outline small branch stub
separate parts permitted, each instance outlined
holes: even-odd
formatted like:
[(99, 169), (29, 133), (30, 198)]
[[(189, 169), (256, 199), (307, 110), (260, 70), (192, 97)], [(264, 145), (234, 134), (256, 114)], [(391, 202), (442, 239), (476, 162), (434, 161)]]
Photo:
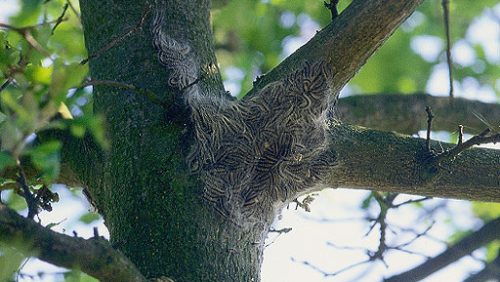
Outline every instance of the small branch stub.
[(426, 109), (428, 119), (427, 120), (427, 128), (426, 143), (426, 147), (428, 152), (431, 152), (431, 148), (430, 141), (431, 141), (430, 136), (432, 127), (432, 123), (434, 116), (429, 106), (426, 106), (425, 111)]
[(443, 152), (434, 157), (433, 162), (434, 164), (438, 164), (444, 161), (452, 160), (456, 157), (462, 152), (474, 145), (478, 145), (490, 143), (495, 143), (500, 142), (500, 133), (492, 134), (491, 129), (488, 128), (479, 134), (475, 136), (464, 142), (463, 143), (461, 139), (459, 134), (459, 141), (457, 145), (451, 149)]
[(330, 3), (329, 3), (325, 1), (324, 3), (325, 7), (331, 11), (332, 22), (339, 14), (337, 8), (337, 6), (339, 2), (339, 0), (331, 0)]

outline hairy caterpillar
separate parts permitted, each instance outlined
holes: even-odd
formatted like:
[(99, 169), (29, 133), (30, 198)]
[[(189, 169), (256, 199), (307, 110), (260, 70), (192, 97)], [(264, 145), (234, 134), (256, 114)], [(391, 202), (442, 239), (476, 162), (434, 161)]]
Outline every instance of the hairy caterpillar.
[(218, 212), (240, 224), (256, 213), (261, 205), (271, 206), (275, 203), (288, 201), (305, 189), (315, 185), (326, 170), (334, 164), (335, 158), (324, 153), (327, 146), (324, 117), (329, 105), (330, 87), (328, 83), (333, 76), (330, 65), (324, 62), (305, 63), (302, 69), (298, 70), (279, 81), (269, 84), (257, 94), (248, 99), (240, 101), (233, 101), (211, 93), (203, 93), (195, 82), (199, 76), (200, 68), (189, 46), (179, 42), (164, 33), (162, 27), (164, 16), (164, 8), (160, 5), (157, 9), (152, 28), (153, 44), (158, 52), (158, 61), (170, 71), (167, 82), (170, 87), (181, 90), (190, 109), (196, 142), (188, 161), (192, 170), (197, 173), (204, 184), (204, 198), (213, 205)]

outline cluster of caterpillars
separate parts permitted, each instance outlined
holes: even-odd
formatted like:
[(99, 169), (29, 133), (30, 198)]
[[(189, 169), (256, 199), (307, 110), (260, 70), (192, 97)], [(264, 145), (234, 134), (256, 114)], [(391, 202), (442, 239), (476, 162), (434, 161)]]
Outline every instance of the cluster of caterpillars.
[(324, 172), (334, 164), (334, 158), (325, 153), (326, 147), (324, 112), (327, 110), (329, 93), (331, 88), (328, 83), (333, 75), (331, 68), (327, 63), (305, 63), (303, 68), (281, 80), (270, 84), (250, 98), (239, 101), (230, 100), (212, 93), (203, 93), (196, 83), (200, 70), (188, 45), (182, 44), (162, 32), (162, 11), (160, 7), (157, 11), (153, 24), (154, 45), (158, 51), (158, 59), (170, 72), (168, 83), (171, 87), (184, 90), (185, 100), (191, 111), (191, 116), (196, 138), (196, 143), (188, 159), (190, 168), (199, 175), (204, 185), (204, 198), (208, 201), (222, 214), (239, 222), (238, 218), (249, 218), (258, 208), (260, 204), (283, 202), (291, 199), (304, 189), (317, 183)]

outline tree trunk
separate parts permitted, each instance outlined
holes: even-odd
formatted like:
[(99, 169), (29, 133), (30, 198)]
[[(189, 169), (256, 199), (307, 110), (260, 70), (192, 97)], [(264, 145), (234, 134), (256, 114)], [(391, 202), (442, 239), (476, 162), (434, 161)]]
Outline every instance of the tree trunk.
[[(168, 276), (178, 281), (259, 281), (263, 247), (269, 220), (250, 230), (242, 230), (218, 215), (200, 199), (201, 185), (190, 174), (184, 161), (191, 144), (189, 118), (183, 111), (165, 114), (165, 110), (139, 94), (106, 86), (99, 86), (94, 88), (94, 106), (96, 114), (104, 115), (111, 148), (106, 154), (103, 161), (86, 174), (86, 183), (102, 214), (109, 229), (112, 244), (130, 258), (147, 278)], [(144, 1), (107, 1), (81, 1), (82, 18), (87, 48), (92, 58), (89, 63), (92, 79), (118, 81), (153, 91), (160, 100), (167, 101), (176, 100), (174, 91), (167, 90), (166, 71), (158, 64), (157, 53), (152, 44), (151, 29), (154, 6), (150, 6)], [(209, 1), (167, 1), (166, 29), (169, 34), (187, 41), (193, 48), (201, 65), (216, 65), (209, 22)], [(203, 81), (202, 87), (221, 93), (223, 89), (218, 71)], [(118, 38), (123, 41), (105, 51), (108, 44)], [(168, 116), (174, 115), (183, 122), (173, 122)], [(140, 28), (133, 30), (141, 21), (141, 16), (145, 19)], [(129, 31), (134, 32), (129, 36), (119, 37)]]
[[(297, 195), (325, 187), (372, 187), (388, 191), (497, 201), (498, 175), (494, 169), (498, 163), (498, 152), (491, 150), (469, 150), (466, 155), (473, 163), (455, 161), (465, 176), (452, 178), (429, 155), (423, 142), (394, 134), (371, 131), (322, 119), (327, 101), (335, 99), (341, 89), (375, 50), (416, 7), (421, 1), (355, 1), (334, 21), (304, 46), (258, 82), (250, 95), (240, 102), (229, 101), (225, 95), (215, 57), (209, 20), (209, 1), (167, 0), (163, 26), (158, 30), (158, 1), (105, 0), (101, 1), (81, 1), (82, 17), (92, 80), (111, 83), (97, 83), (94, 90), (94, 113), (105, 116), (107, 137), (112, 148), (102, 154), (86, 154), (80, 159), (68, 158), (95, 201), (109, 229), (113, 246), (123, 252), (147, 278), (167, 276), (179, 281), (259, 281), (264, 240), (274, 215), (274, 210)], [(205, 191), (198, 175), (193, 173), (185, 162), (194, 143), (203, 180), (214, 180)], [(258, 210), (257, 216), (237, 217), (250, 222), (238, 228), (229, 215), (245, 208)], [(223, 148), (259, 141), (259, 145), (234, 153)], [(481, 166), (489, 166), (483, 182), (476, 182), (474, 171)], [(175, 66), (195, 64), (189, 59), (196, 60), (196, 73), (183, 73)], [(228, 168), (254, 177), (247, 183), (239, 179), (236, 172), (225, 173)], [(215, 156), (204, 155), (207, 151), (204, 145), (221, 154), (216, 168)], [(219, 215), (202, 197), (214, 202), (227, 217)], [(217, 103), (193, 104), (202, 101), (227, 101), (226, 109)], [(263, 127), (269, 134), (261, 141), (257, 134)], [(271, 126), (265, 127), (255, 116), (267, 118)], [(261, 189), (245, 190), (240, 187), (249, 183)], [(470, 184), (481, 183), (479, 192), (469, 189)], [(374, 173), (373, 160), (378, 160), (380, 173)], [(194, 89), (202, 95), (182, 97)], [(204, 133), (215, 141), (202, 138)], [(311, 62), (304, 68), (303, 59)], [(132, 86), (118, 88), (119, 83)], [(183, 62), (187, 54), (194, 55)], [(246, 168), (256, 169), (247, 173)]]

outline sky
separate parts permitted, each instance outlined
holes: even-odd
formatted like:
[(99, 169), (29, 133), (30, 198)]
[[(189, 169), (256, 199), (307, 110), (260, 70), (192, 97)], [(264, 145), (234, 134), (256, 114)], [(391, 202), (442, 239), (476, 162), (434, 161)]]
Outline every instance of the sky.
[[(376, 281), (385, 275), (389, 276), (408, 269), (425, 260), (424, 256), (399, 252), (391, 252), (386, 257), (388, 268), (379, 262), (359, 266), (336, 276), (326, 276), (322, 273), (331, 273), (364, 260), (366, 256), (363, 250), (346, 248), (367, 248), (374, 251), (378, 245), (379, 233), (377, 227), (365, 237), (370, 225), (362, 219), (368, 215), (376, 216), (379, 212), (376, 206), (372, 206), (365, 212), (359, 208), (361, 202), (370, 192), (362, 190), (328, 189), (318, 193), (311, 205), (311, 213), (297, 208), (292, 204), (279, 215), (273, 227), (274, 229), (291, 228), (290, 232), (282, 234), (271, 233), (266, 242), (262, 272), (262, 282), (292, 282), (307, 281), (311, 282), (338, 281)], [(400, 208), (389, 213), (388, 220), (393, 226), (403, 229), (414, 229), (418, 232), (422, 232), (435, 220), (427, 235), (408, 247), (415, 252), (433, 256), (444, 250), (446, 246), (443, 242), (457, 230), (478, 229), (482, 223), (475, 218), (467, 201), (444, 200), (436, 199), (423, 203), (427, 210), (444, 203), (448, 208), (435, 213), (432, 217), (426, 217), (423, 209), (419, 211), (409, 206)], [(43, 224), (59, 222), (53, 229), (70, 235), (75, 230), (80, 237), (89, 238), (93, 235), (92, 227), (97, 227), (100, 234), (109, 237), (102, 220), (96, 221), (89, 225), (80, 224), (77, 217), (72, 216), (83, 214), (89, 210), (89, 204), (81, 196), (80, 192), (72, 193), (62, 186), (55, 186), (55, 190), (59, 193), (62, 201), (55, 204), (52, 212), (42, 212), (40, 218)], [(500, 63), (500, 25), (489, 13), (483, 16), (471, 26), (466, 36), (467, 40), (454, 43), (453, 54), (455, 62), (463, 65), (472, 64), (476, 58), (471, 50), (470, 42), (484, 45), (488, 59), (492, 62)], [(424, 282), (461, 281), (472, 273), (481, 269), (483, 265), (476, 259), (467, 257), (427, 278)], [(284, 43), (284, 57), (291, 53), (312, 37), (319, 27), (314, 21), (304, 15), (295, 18), (293, 14), (284, 14), (280, 20), (284, 26), (295, 20), (302, 22), (301, 36), (287, 39)], [(456, 96), (481, 100), (487, 102), (498, 102), (494, 91), (500, 91), (500, 84), (487, 87), (471, 81), (456, 85)], [(23, 266), (22, 273), (38, 276), (39, 271), (45, 273), (41, 278), (30, 279), (26, 276), (18, 281), (63, 281), (61, 273), (66, 271), (32, 258)], [(428, 36), (422, 36), (414, 39), (410, 47), (426, 60), (433, 60), (444, 46), (441, 39)], [(446, 65), (441, 63), (434, 68), (425, 91), (435, 95), (448, 95), (448, 81)], [(244, 77), (238, 68), (228, 68), (225, 87), (233, 93), (239, 92), (238, 81)], [(0, 22), (5, 22), (10, 14), (15, 13), (18, 8), (16, 0), (0, 0)], [(389, 232), (389, 241), (395, 244), (411, 240), (414, 235), (409, 231), (397, 236)], [(448, 133), (433, 133), (433, 137), (446, 142), (451, 137)], [(479, 250), (474, 253), (475, 258), (484, 258), (484, 251)], [(495, 17), (500, 18), (500, 4), (494, 8)], [(399, 202), (416, 197), (402, 195)], [(413, 20), (418, 20), (418, 13)]]

